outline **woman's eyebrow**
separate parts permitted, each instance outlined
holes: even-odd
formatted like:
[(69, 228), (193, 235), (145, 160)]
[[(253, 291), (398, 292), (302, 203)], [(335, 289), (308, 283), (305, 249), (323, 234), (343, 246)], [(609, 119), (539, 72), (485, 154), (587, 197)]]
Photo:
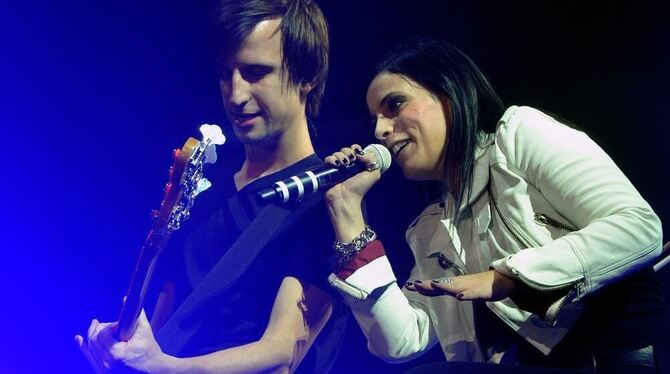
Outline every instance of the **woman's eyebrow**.
[(379, 103), (379, 107), (384, 107), (388, 101), (390, 97), (396, 94), (395, 90), (394, 92), (390, 92), (385, 95), (380, 101)]
[(390, 94), (391, 93), (387, 94), (369, 111), (369, 114), (371, 119), (375, 119), (376, 117), (376, 111), (379, 111), (379, 108), (382, 108), (388, 100)]
[[(396, 91), (392, 91), (385, 94), (385, 96), (380, 100), (378, 104), (375, 108), (378, 110), (380, 109), (378, 108), (383, 108), (391, 97), (396, 95), (400, 93), (401, 92)], [(375, 116), (374, 112), (370, 112), (370, 116)]]

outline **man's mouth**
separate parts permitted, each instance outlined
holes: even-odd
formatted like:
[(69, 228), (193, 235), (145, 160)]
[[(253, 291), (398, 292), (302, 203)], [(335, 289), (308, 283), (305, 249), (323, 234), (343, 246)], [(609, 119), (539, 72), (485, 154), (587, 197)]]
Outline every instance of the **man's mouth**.
[(243, 113), (235, 114), (232, 121), (235, 125), (240, 126), (247, 126), (252, 124), (254, 118), (255, 119), (256, 118), (261, 114), (258, 112), (254, 113)]

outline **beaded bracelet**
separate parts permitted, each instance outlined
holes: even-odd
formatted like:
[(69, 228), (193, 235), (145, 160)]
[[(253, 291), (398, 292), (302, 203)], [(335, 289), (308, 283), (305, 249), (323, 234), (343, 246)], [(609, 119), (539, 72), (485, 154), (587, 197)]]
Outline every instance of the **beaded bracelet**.
[(346, 242), (334, 241), (333, 248), (338, 258), (338, 262), (340, 266), (346, 265), (351, 258), (360, 251), (363, 247), (376, 238), (376, 233), (367, 225), (365, 225), (365, 229), (356, 237), (350, 242)]

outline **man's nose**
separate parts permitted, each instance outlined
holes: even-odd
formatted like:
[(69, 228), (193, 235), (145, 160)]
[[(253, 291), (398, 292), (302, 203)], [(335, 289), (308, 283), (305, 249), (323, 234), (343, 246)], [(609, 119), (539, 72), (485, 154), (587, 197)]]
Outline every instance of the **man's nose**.
[(249, 84), (242, 76), (238, 70), (234, 70), (231, 75), (230, 81), (228, 83), (228, 94), (227, 101), (231, 104), (235, 106), (242, 106), (249, 100), (250, 96)]

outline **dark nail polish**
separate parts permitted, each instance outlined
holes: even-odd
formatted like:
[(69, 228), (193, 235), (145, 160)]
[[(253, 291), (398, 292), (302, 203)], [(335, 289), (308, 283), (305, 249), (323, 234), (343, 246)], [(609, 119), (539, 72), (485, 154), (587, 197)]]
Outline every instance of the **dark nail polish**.
[(345, 164), (349, 164), (349, 160), (350, 159), (346, 158), (341, 161)]
[(342, 163), (338, 160), (336, 160), (335, 163), (335, 165), (339, 165)]
[(351, 154), (348, 156), (350, 160), (355, 160), (356, 156), (353, 154)]
[(362, 152), (364, 151), (360, 149), (356, 149), (355, 152), (355, 153), (359, 155), (363, 155), (366, 153)]
[(420, 284), (423, 282), (419, 280), (417, 280), (413, 282), (416, 283)]
[(405, 286), (409, 286), (413, 285), (413, 282), (407, 282), (406, 281)]
[(460, 293), (455, 296), (459, 299), (460, 299), (464, 297), (465, 296), (461, 293)]

